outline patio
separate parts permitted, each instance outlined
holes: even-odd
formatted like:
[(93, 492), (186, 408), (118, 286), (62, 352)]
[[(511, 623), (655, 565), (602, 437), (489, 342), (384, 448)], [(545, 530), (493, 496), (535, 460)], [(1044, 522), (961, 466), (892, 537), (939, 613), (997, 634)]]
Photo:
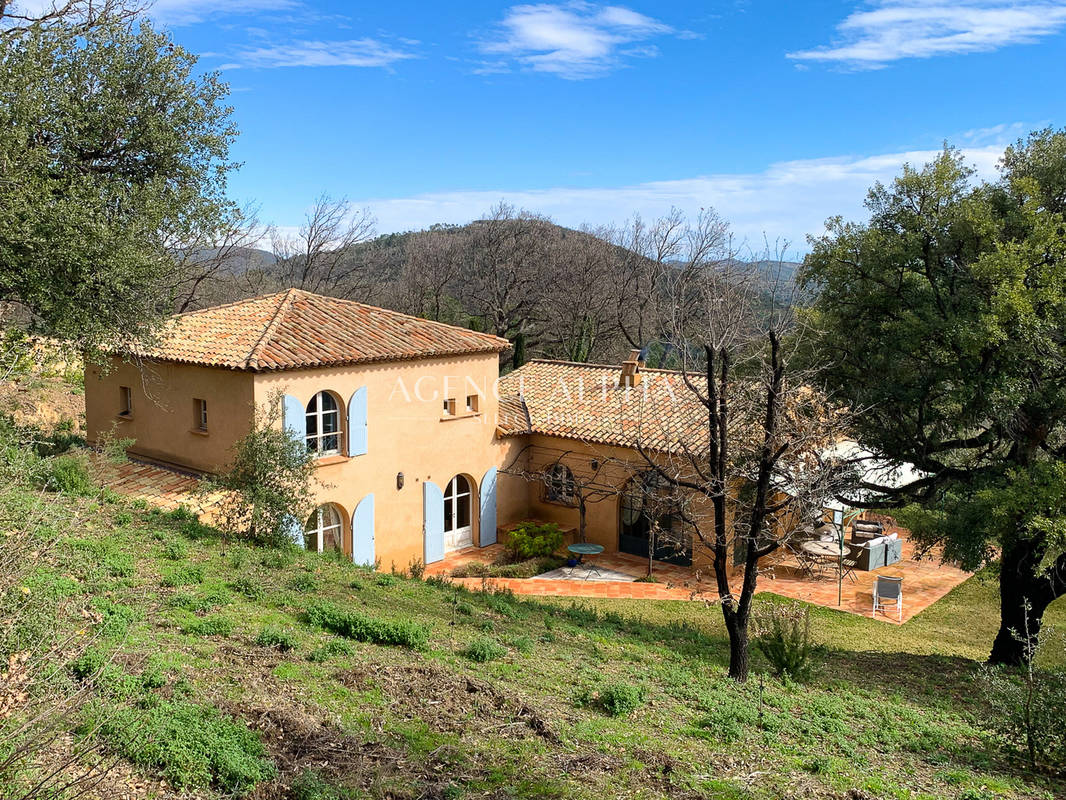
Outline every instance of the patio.
[[(864, 616), (871, 615), (873, 583), (877, 574), (903, 577), (903, 622), (926, 609), (972, 575), (950, 564), (942, 564), (934, 554), (920, 560), (905, 528), (891, 527), (885, 532), (898, 532), (902, 541), (902, 561), (868, 572), (855, 571), (841, 583), (841, 601), (838, 606), (838, 584), (836, 570), (813, 578), (783, 557), (769, 560), (760, 575), (758, 592), (769, 592), (824, 607)], [(593, 559), (595, 564), (604, 574), (627, 576), (616, 580), (598, 579), (594, 572), (589, 580), (579, 568), (571, 571), (564, 567), (546, 576), (530, 578), (451, 578), (454, 582), (472, 589), (507, 589), (519, 595), (606, 598), (692, 600), (712, 601), (718, 596), (711, 571), (655, 562), (653, 572), (656, 583), (636, 581), (647, 574), (647, 559), (620, 553), (605, 553)], [(443, 561), (427, 566), (426, 575), (448, 575), (460, 566), (475, 563), (494, 563), (506, 552), (500, 543), (482, 549), (471, 547), (448, 554)], [(899, 624), (893, 611), (890, 615), (878, 613), (876, 619)]]

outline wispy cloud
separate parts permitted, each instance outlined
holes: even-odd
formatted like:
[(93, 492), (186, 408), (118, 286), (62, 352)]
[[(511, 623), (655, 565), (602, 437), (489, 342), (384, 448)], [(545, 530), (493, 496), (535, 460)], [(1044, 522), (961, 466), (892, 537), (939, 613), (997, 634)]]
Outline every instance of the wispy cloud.
[[(439, 222), (464, 223), (479, 217), (493, 204), (501, 200), (549, 216), (562, 225), (619, 223), (634, 213), (653, 219), (676, 207), (690, 214), (712, 206), (729, 222), (738, 244), (745, 243), (755, 252), (761, 249), (765, 238), (790, 242), (793, 251), (806, 251), (806, 235), (820, 233), (827, 218), (838, 213), (852, 219), (865, 219), (863, 203), (868, 188), (876, 181), (888, 182), (898, 174), (904, 161), (919, 166), (937, 157), (938, 150), (917, 150), (879, 155), (797, 160), (778, 163), (758, 173), (715, 174), (679, 180), (649, 182), (629, 186), (589, 188), (559, 187), (535, 190), (491, 190), (439, 192), (400, 198), (360, 198), (354, 205), (370, 208), (377, 218), (380, 232), (420, 229)], [(1003, 144), (963, 148), (962, 153), (982, 177), (993, 177)]]
[(669, 25), (626, 7), (573, 2), (562, 4), (539, 4), (517, 5), (508, 9), (491, 38), (480, 43), (480, 51), (496, 59), (482, 64), (482, 72), (500, 72), (513, 65), (574, 80), (599, 77), (622, 65), (629, 58), (656, 56), (658, 52), (654, 47), (637, 43), (676, 32)]
[(860, 68), (880, 68), (895, 60), (990, 51), (1012, 44), (1031, 43), (1041, 37), (1056, 33), (1066, 26), (1066, 3), (1061, 0), (953, 0), (878, 0), (864, 9), (853, 12), (837, 26), (837, 40), (830, 45), (788, 53), (789, 58), (803, 62), (834, 62)]
[(418, 54), (409, 49), (398, 47), (378, 39), (361, 38), (339, 41), (305, 40), (247, 48), (241, 51), (233, 62), (223, 65), (223, 70), (244, 67), (274, 68), (283, 67), (386, 67), (403, 60), (418, 58)]
[(181, 26), (201, 23), (209, 19), (224, 16), (235, 16), (267, 11), (280, 11), (291, 10), (300, 4), (295, 0), (227, 0), (221, 3), (216, 0), (155, 0), (148, 8), (149, 15), (158, 21), (173, 26)]

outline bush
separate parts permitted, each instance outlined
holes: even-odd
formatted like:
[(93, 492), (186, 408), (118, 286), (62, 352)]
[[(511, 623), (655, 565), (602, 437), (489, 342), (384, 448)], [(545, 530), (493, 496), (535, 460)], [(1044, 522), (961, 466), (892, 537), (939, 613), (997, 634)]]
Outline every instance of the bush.
[(1066, 705), (1066, 673), (1041, 669), (1035, 666), (1018, 670), (1003, 668), (988, 668), (984, 673), (982, 683), (992, 711), (988, 721), (993, 729), (1035, 769), (1043, 769), (1059, 774), (1066, 774)]
[(318, 585), (312, 574), (302, 572), (291, 579), (287, 584), (290, 589), (299, 593), (310, 594), (317, 591)]
[(489, 637), (479, 637), (471, 642), (461, 653), (469, 659), (478, 663), (483, 663), (499, 659), (506, 655), (507, 651), (504, 647)]
[(163, 557), (169, 560), (178, 561), (186, 559), (188, 555), (188, 549), (183, 541), (176, 539), (172, 539), (164, 546)]
[(235, 579), (230, 585), (233, 589), (251, 600), (257, 600), (261, 598), (263, 594), (263, 590), (261, 584), (255, 579), (248, 575), (242, 575)]
[(165, 587), (174, 587), (186, 585), (199, 584), (203, 582), (204, 577), (202, 567), (198, 565), (182, 565), (182, 566), (166, 571), (163, 575), (161, 583)]
[(644, 687), (621, 682), (611, 682), (604, 685), (595, 696), (585, 698), (585, 702), (590, 701), (611, 716), (617, 717), (629, 715), (643, 704), (646, 698)]
[(312, 604), (306, 612), (307, 621), (312, 625), (350, 639), (377, 644), (400, 646), (420, 650), (427, 646), (429, 631), (425, 625), (409, 620), (387, 621), (370, 618), (354, 612), (347, 612), (329, 604)]
[(201, 636), (229, 636), (232, 632), (235, 624), (230, 620), (224, 617), (217, 615), (210, 615), (196, 620), (185, 627), (182, 631), (187, 634)]
[(755, 618), (756, 646), (767, 660), (778, 677), (788, 677), (797, 681), (808, 681), (811, 676), (816, 649), (810, 639), (810, 613), (808, 608), (797, 603), (770, 606), (768, 610), (760, 612)]
[(348, 790), (335, 786), (326, 780), (317, 772), (311, 769), (305, 769), (293, 780), (290, 792), (291, 800), (343, 800), (356, 796)]
[(354, 654), (355, 650), (348, 642), (342, 639), (332, 639), (323, 645), (311, 651), (307, 657), (309, 661), (316, 662), (324, 662), (334, 657)]
[(95, 493), (96, 489), (91, 478), (85, 458), (77, 455), (63, 455), (48, 459), (45, 463), (45, 473), (44, 480), (46, 488), (66, 494), (77, 496), (87, 496)]
[(556, 523), (537, 524), (532, 522), (521, 522), (508, 533), (507, 540), (507, 545), (514, 561), (525, 560), (550, 556), (563, 545), (563, 533)]
[(455, 568), (451, 574), (455, 577), (487, 577), (510, 578), (530, 578), (558, 568), (565, 564), (565, 559), (555, 556), (546, 556), (505, 564), (487, 564), (475, 562)]
[(157, 770), (178, 789), (213, 786), (226, 793), (241, 794), (253, 788), (258, 782), (275, 778), (276, 769), (258, 736), (242, 724), (210, 707), (174, 700), (159, 702), (147, 709), (113, 708), (101, 725), (100, 733), (116, 751), (138, 766)]
[(257, 636), (255, 642), (257, 646), (277, 649), (283, 652), (287, 652), (295, 649), (297, 645), (296, 638), (292, 632), (273, 626), (267, 626), (262, 629)]

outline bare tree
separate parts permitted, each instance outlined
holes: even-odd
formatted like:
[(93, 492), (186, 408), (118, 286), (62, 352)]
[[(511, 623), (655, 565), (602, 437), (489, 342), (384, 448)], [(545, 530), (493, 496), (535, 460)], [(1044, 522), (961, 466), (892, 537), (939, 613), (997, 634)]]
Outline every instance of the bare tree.
[(198, 229), (173, 236), (167, 244), (167, 250), (174, 262), (173, 278), (170, 291), (173, 298), (174, 310), (179, 313), (239, 298), (244, 295), (245, 273), (258, 270), (267, 265), (254, 263), (258, 245), (268, 234), (268, 229), (260, 223), (257, 206), (247, 205), (243, 208), (231, 207), (220, 222), (207, 229)]
[(577, 362), (589, 362), (599, 353), (611, 353), (613, 328), (614, 308), (612, 293), (609, 289), (611, 281), (612, 246), (604, 239), (606, 231), (583, 228), (578, 232), (562, 231), (549, 240), (544, 265), (548, 275), (543, 315), (545, 319), (542, 343), (546, 355)]
[(145, 10), (151, 4), (140, 0), (52, 0), (41, 3), (22, 0), (0, 0), (0, 42), (18, 38), (31, 29), (61, 24), (77, 30), (87, 30), (94, 27), (130, 19)]
[(679, 210), (673, 208), (669, 214), (648, 225), (637, 215), (622, 228), (604, 232), (604, 237), (615, 245), (610, 251), (613, 258), (610, 268), (611, 277), (606, 286), (614, 300), (616, 325), (621, 336), (630, 347), (643, 349), (654, 339), (664, 336), (663, 319), (673, 314), (671, 304), (690, 300), (670, 291), (669, 281), (681, 269), (696, 270), (732, 258), (727, 224), (711, 209), (701, 211), (694, 224), (690, 224)]
[(403, 268), (398, 282), (397, 302), (402, 311), (440, 321), (455, 322), (455, 294), (457, 290), (456, 283), (460, 271), (464, 253), (466, 232), (442, 227), (414, 235), (406, 249)]
[[(487, 218), (469, 225), (459, 277), (460, 301), (471, 316), (481, 321), (483, 328), (496, 335), (514, 340), (518, 337), (535, 342), (539, 331), (541, 304), (545, 291), (544, 273), (542, 269), (544, 236), (549, 224), (546, 219), (501, 203), (492, 208)], [(515, 356), (519, 356), (520, 348), (515, 348)]]
[(354, 251), (357, 245), (367, 242), (374, 234), (376, 221), (368, 209), (353, 209), (347, 198), (335, 199), (323, 193), (315, 201), (306, 215), (304, 224), (292, 235), (276, 229), (271, 234), (273, 252), (278, 262), (279, 272), (288, 285), (316, 293), (328, 293), (335, 296), (365, 300), (373, 289), (373, 279)]
[[(676, 449), (667, 453), (654, 451), (642, 441), (637, 447), (647, 463), (677, 493), (679, 510), (694, 533), (695, 545), (710, 555), (718, 597), (730, 642), (730, 677), (746, 681), (749, 669), (749, 622), (760, 566), (764, 559), (813, 525), (826, 501), (837, 494), (844, 476), (821, 458), (843, 429), (843, 418), (810, 383), (814, 374), (798, 369), (796, 353), (804, 335), (793, 314), (791, 288), (769, 284), (755, 266), (731, 260), (713, 262), (693, 258), (664, 278), (667, 295), (663, 325), (681, 357), (683, 382), (688, 394), (678, 408), (689, 417), (679, 425), (686, 434), (675, 437)], [(656, 421), (645, 421), (641, 436), (646, 441), (652, 431)], [(731, 556), (738, 570), (739, 593), (731, 579)]]

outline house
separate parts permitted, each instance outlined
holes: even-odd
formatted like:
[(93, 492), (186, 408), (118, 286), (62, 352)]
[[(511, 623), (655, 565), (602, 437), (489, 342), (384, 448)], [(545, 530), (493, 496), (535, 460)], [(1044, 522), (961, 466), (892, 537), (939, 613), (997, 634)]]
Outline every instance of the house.
[(621, 367), (535, 361), (499, 380), (500, 355), (510, 344), (498, 337), (362, 304), (293, 290), (174, 316), (155, 345), (130, 361), (114, 356), (109, 363), (86, 366), (86, 424), (91, 442), (111, 435), (133, 439), (131, 457), (193, 473), (212, 473), (224, 468), (235, 443), (251, 429), (256, 409), (274, 401), (282, 405), (282, 424), (315, 454), (318, 466), (317, 509), (304, 524), (303, 541), (308, 548), (342, 550), (356, 561), (398, 568), (441, 560), (448, 551), (495, 543), (498, 529), (527, 518), (556, 521), (613, 550), (648, 555), (651, 530), (657, 531), (656, 557), (688, 564), (693, 548), (668, 508), (649, 502), (654, 475), (633, 443), (653, 451), (677, 446), (678, 437), (701, 435), (697, 427), (687, 431), (691, 399), (675, 373), (643, 370), (636, 353)]

